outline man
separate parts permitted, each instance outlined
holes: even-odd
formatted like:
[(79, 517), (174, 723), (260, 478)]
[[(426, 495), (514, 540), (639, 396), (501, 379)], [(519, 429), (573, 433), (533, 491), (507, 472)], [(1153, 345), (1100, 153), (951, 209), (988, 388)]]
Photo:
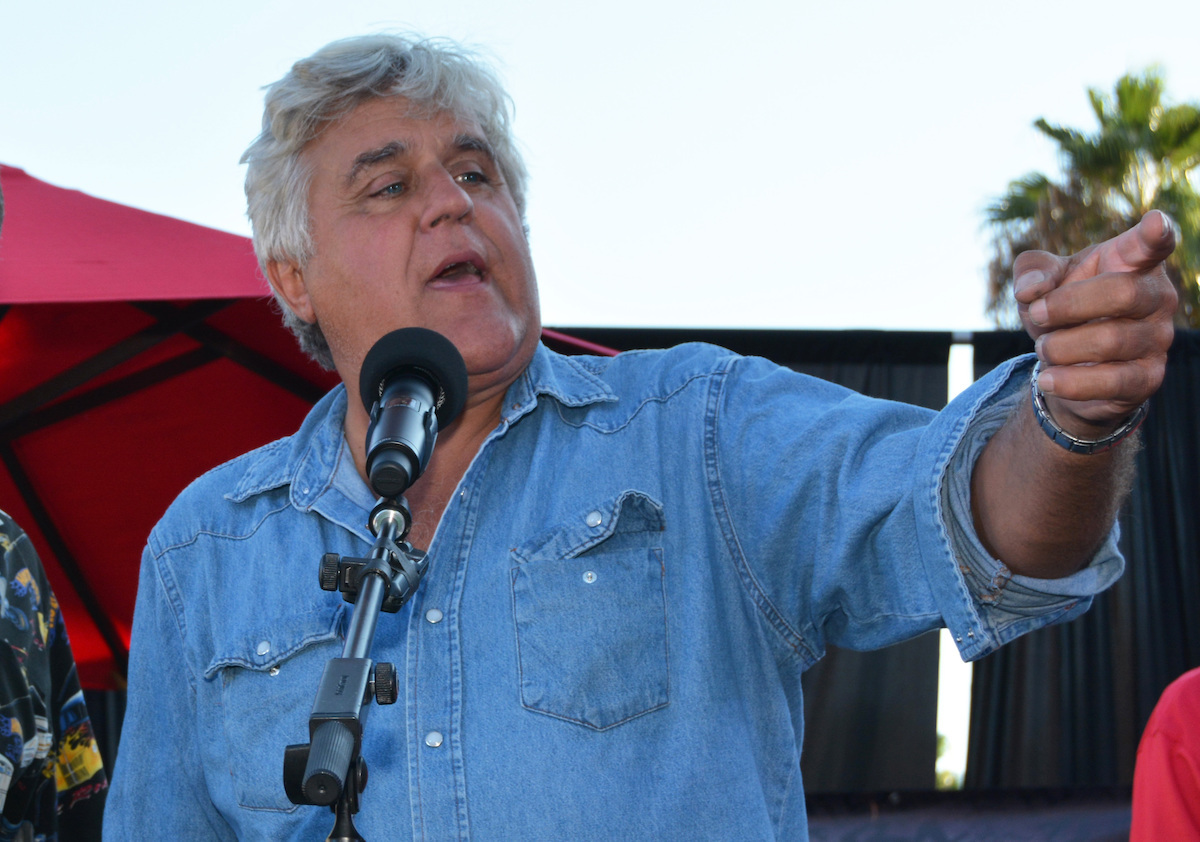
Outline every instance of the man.
[(841, 388), (704, 345), (612, 358), (561, 358), (540, 346), (537, 289), (523, 223), (524, 171), (508, 133), (506, 96), (486, 69), (451, 45), (377, 36), (334, 43), (298, 64), (268, 92), (263, 134), (248, 150), (247, 192), (259, 259), (304, 346), (337, 370), (345, 385), (322, 399), (296, 434), (211, 471), (185, 492), (151, 534), (143, 562), (131, 653), (129, 706), (105, 833), (120, 840), (147, 826), (172, 839), (308, 839), (329, 832), (329, 812), (288, 802), (280, 780), (284, 745), (307, 739), (307, 718), (323, 664), (339, 654), (349, 612), (338, 595), (319, 591), (312, 572), (319, 553), (364, 556), (372, 539), (364, 524), (374, 501), (364, 481), (366, 413), (356, 396), (359, 368), (373, 342), (396, 327), (423, 326), (445, 334), (464, 354), (470, 389), (462, 416), (442, 432), (426, 474), (406, 493), (414, 515), (411, 542), (429, 550), (430, 572), (403, 611), (380, 619), (371, 658), (396, 665), (400, 703), (370, 711), (361, 748), (372, 772), (356, 824), (367, 839), (805, 839), (800, 677), (827, 646), (880, 647), (946, 624), (971, 659), (1036, 626), (1077, 616), (1122, 568), (1110, 533), (1132, 454), (1127, 437), (1162, 378), (1175, 296), (1160, 263), (1174, 247), (1169, 219), (1153, 212), (1130, 232), (1070, 259), (1030, 253), (1018, 261), (1017, 295), (1043, 364), (1035, 413), (1028, 359), (1006, 364), (939, 413), (862, 398)]

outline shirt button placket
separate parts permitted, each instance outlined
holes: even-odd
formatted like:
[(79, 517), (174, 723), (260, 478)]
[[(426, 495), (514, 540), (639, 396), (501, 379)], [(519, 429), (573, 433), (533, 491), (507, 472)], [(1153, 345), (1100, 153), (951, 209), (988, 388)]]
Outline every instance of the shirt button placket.
[[(424, 618), (426, 623), (432, 626), (437, 626), (443, 622), (444, 614), (439, 608), (431, 607), (425, 611)], [(425, 737), (425, 745), (431, 748), (440, 748), (444, 741), (443, 734), (437, 730), (430, 730)]]
[[(435, 585), (424, 594), (424, 603), (418, 615), (420, 645), (415, 732), (412, 737), (416, 744), (420, 782), (414, 806), (418, 813), (427, 838), (458, 838), (454, 793), (456, 789), (454, 765), (452, 699), (452, 684), (455, 667), (450, 641), (455, 632), (449, 620), (449, 605), (453, 603), (453, 594), (437, 586), (454, 579), (445, 568), (452, 565), (451, 556), (439, 553), (439, 558), (430, 560), (431, 568), (436, 564), (444, 565), (438, 572), (445, 577), (427, 580), (424, 585)], [(452, 524), (442, 523), (443, 530)]]

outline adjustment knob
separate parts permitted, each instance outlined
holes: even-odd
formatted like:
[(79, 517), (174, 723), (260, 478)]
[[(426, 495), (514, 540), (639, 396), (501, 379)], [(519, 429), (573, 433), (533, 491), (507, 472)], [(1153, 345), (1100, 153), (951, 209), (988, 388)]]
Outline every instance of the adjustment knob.
[(322, 556), (320, 564), (319, 577), (320, 587), (327, 591), (334, 591), (338, 589), (338, 581), (340, 561), (340, 556), (333, 553), (327, 553)]
[(381, 705), (389, 705), (396, 702), (398, 697), (395, 667), (390, 663), (382, 662), (374, 664), (374, 692), (377, 703)]

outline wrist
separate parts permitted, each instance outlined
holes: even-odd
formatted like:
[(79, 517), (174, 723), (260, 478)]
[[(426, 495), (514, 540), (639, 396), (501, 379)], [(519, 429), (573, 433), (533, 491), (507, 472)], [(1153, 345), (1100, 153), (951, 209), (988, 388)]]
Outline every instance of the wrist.
[(1106, 435), (1095, 437), (1086, 437), (1073, 434), (1062, 427), (1050, 412), (1045, 395), (1038, 385), (1040, 361), (1035, 364), (1031, 376), (1031, 399), (1034, 416), (1038, 424), (1046, 435), (1057, 444), (1070, 452), (1085, 455), (1101, 453), (1111, 449), (1130, 436), (1139, 428), (1147, 413), (1149, 402), (1145, 402)]

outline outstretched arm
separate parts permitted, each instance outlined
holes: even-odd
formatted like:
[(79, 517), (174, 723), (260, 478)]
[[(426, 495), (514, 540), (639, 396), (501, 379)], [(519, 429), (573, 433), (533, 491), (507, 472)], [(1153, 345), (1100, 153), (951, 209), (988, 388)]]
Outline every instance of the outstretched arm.
[[(1173, 334), (1173, 316), (1178, 298), (1162, 264), (1175, 247), (1174, 225), (1166, 215), (1152, 210), (1133, 229), (1067, 259), (1039, 251), (1019, 255), (1014, 266), (1016, 296), (1025, 328), (1035, 340), (1041, 371), (1038, 382), (1050, 417), (1064, 432), (1082, 440), (1101, 440), (1120, 427), (1160, 387)], [(1068, 450), (1053, 441), (1039, 425), (1030, 400), (1025, 400), (982, 452), (972, 476), (972, 508), (977, 532), (985, 547), (1015, 573), (1044, 579), (1068, 575), (1085, 565), (1106, 537), (1131, 480), (1133, 448), (1129, 439), (1106, 451), (1086, 455)]]

